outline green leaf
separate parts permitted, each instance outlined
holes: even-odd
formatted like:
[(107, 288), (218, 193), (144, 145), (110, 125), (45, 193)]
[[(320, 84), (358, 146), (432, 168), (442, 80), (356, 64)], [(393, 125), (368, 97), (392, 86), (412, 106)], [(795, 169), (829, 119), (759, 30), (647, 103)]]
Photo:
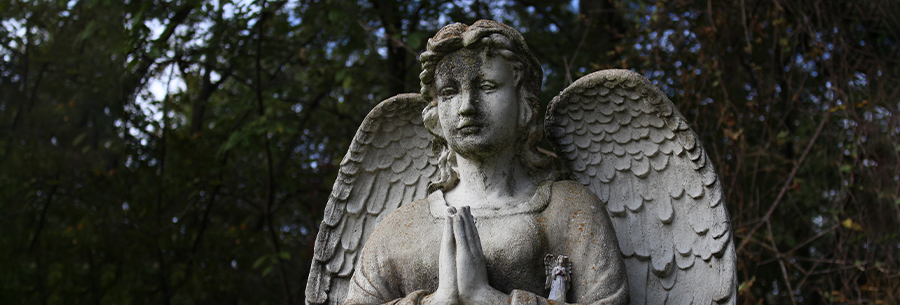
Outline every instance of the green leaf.
[(351, 87), (352, 83), (352, 77), (348, 76), (349, 77), (344, 78), (342, 85), (343, 90), (344, 89), (348, 89)]
[(738, 290), (741, 294), (742, 293), (750, 289), (753, 285), (756, 279), (756, 278), (754, 275), (750, 280), (743, 282), (739, 285)]
[(264, 256), (266, 255), (260, 257), (253, 263), (252, 268), (253, 269), (258, 269), (265, 263), (268, 256)]
[(75, 138), (72, 143), (73, 146), (78, 146), (85, 138), (87, 134), (86, 133), (82, 133)]
[(328, 14), (328, 19), (333, 22), (337, 22), (341, 20), (341, 12), (338, 10), (330, 10)]
[(781, 142), (785, 141), (788, 137), (789, 136), (789, 132), (786, 130), (782, 130), (784, 131), (780, 131), (776, 136), (776, 139), (780, 142)]
[(78, 43), (86, 39), (94, 34), (100, 27), (100, 23), (95, 20), (91, 20), (88, 24), (83, 31), (82, 31), (77, 35), (75, 39), (75, 43)]
[(841, 222), (841, 224), (846, 228), (851, 229), (851, 230), (860, 232), (864, 231), (863, 227), (859, 224), (854, 222), (851, 218), (848, 218)]

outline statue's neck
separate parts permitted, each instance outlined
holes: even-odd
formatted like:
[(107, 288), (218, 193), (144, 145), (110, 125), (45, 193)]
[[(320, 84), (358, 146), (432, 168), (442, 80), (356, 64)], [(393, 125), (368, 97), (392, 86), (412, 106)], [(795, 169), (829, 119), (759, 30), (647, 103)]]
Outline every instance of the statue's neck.
[(516, 157), (513, 149), (507, 149), (502, 153), (475, 160), (457, 156), (457, 165), (455, 169), (458, 173), (459, 181), (458, 185), (445, 193), (445, 199), (450, 206), (462, 206), (467, 205), (474, 208), (490, 206), (495, 207), (503, 207), (503, 205), (526, 201), (533, 195), (537, 184), (528, 174), (526, 169)]

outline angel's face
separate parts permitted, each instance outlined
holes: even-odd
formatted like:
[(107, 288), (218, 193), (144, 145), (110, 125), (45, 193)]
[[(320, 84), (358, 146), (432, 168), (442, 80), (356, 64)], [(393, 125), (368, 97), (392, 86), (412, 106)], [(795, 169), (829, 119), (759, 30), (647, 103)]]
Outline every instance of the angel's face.
[(519, 119), (519, 103), (514, 74), (507, 61), (499, 55), (493, 56), (489, 55), (483, 50), (462, 49), (446, 56), (438, 66), (435, 79), (438, 114), (442, 133), (452, 150), (464, 157), (478, 157), (496, 154), (501, 150), (513, 148), (516, 139), (517, 123)]

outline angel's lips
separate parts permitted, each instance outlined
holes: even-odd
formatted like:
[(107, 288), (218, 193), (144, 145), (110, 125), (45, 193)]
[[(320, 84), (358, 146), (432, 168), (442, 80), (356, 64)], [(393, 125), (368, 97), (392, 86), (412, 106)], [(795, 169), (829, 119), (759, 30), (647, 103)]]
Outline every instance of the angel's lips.
[(465, 122), (458, 125), (456, 129), (462, 133), (463, 134), (473, 134), (478, 132), (483, 126), (482, 124), (478, 124), (470, 121), (469, 122)]

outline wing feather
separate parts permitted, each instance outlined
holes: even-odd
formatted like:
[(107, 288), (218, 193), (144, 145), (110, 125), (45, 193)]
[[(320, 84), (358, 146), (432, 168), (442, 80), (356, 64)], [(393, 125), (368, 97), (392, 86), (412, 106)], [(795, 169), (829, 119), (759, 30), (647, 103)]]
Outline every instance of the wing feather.
[(735, 257), (729, 217), (724, 200), (721, 184), (707, 154), (697, 136), (669, 99), (646, 79), (636, 73), (625, 70), (604, 70), (581, 78), (557, 96), (550, 104), (545, 122), (546, 134), (575, 179), (593, 191), (607, 207), (628, 269), (633, 304), (708, 304), (714, 302), (736, 302), (736, 288)]
[(686, 254), (688, 255), (684, 255), (677, 253), (676, 252), (675, 257), (676, 264), (679, 269), (687, 269), (693, 266), (694, 262), (694, 256), (690, 253)]
[(631, 300), (631, 304), (653, 304), (655, 303), (646, 302), (647, 296), (646, 296), (648, 281), (656, 281), (656, 278), (649, 278), (647, 267), (647, 263), (634, 258), (625, 258), (626, 269), (629, 270), (628, 275), (629, 288)]
[(345, 251), (355, 251), (361, 239), (365, 219), (366, 219), (365, 215), (347, 215), (345, 220), (344, 231), (341, 237), (341, 242), (342, 246)]
[[(352, 274), (354, 269), (354, 263), (345, 263), (338, 273), (339, 277), (349, 278)], [(346, 262), (356, 262), (356, 257), (359, 251), (355, 251), (353, 252), (346, 252), (344, 260)]]
[[(659, 280), (655, 278), (651, 278), (647, 283), (646, 292), (646, 304), (666, 304), (666, 300), (668, 296), (669, 291), (663, 287)], [(675, 278), (674, 273), (671, 277)]]
[(632, 242), (632, 246), (634, 251), (634, 255), (640, 259), (645, 259), (650, 257), (649, 241), (647, 237), (651, 233), (644, 224), (644, 213), (626, 213), (629, 221), (628, 229), (631, 233), (630, 235)]
[[(648, 221), (652, 224), (644, 224), (655, 228), (648, 228), (647, 233), (653, 239), (648, 243), (653, 246), (651, 249), (651, 265), (653, 273), (662, 277), (668, 276), (674, 269), (674, 245), (672, 239), (672, 231), (660, 222), (652, 221)], [(651, 213), (642, 213), (650, 217)]]
[(306, 291), (306, 304), (340, 304), (344, 301), (357, 259), (368, 237), (383, 218), (402, 204), (425, 197), (428, 183), (437, 176), (436, 166), (437, 157), (431, 146), (433, 137), (423, 126), (421, 112), (426, 103), (419, 94), (406, 94), (393, 97), (378, 104), (367, 116), (361, 125), (340, 165), (340, 170), (327, 204), (316, 240), (315, 248)]

